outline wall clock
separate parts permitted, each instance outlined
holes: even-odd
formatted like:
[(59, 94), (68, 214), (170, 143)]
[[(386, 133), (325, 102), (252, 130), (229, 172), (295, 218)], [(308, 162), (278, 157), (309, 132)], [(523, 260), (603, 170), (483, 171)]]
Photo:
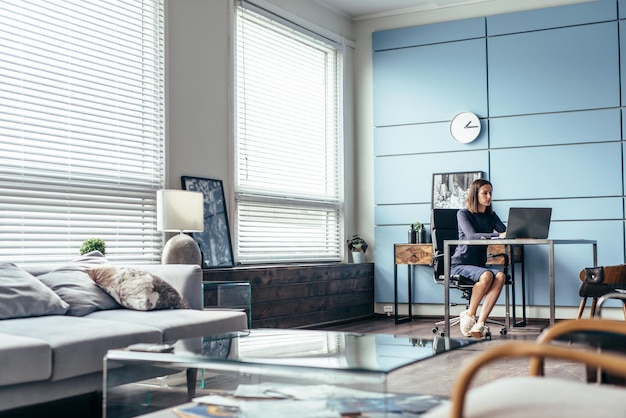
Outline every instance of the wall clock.
[(450, 133), (455, 140), (462, 143), (469, 143), (475, 140), (478, 136), (480, 134), (481, 126), (479, 118), (473, 112), (462, 112), (454, 116), (450, 124)]

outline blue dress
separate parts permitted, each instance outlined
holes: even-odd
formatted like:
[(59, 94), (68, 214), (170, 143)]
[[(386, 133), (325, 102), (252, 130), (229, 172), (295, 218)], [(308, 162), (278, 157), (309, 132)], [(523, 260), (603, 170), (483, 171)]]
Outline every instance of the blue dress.
[[(466, 209), (460, 209), (457, 213), (459, 236), (460, 240), (480, 239), (485, 238), (497, 237), (500, 233), (505, 231), (506, 227), (495, 212), (489, 213), (473, 213)], [(486, 270), (491, 270), (495, 273), (500, 270), (486, 268), (487, 256), (487, 245), (481, 245), (471, 246), (463, 245), (458, 245), (455, 251), (451, 258), (451, 274), (460, 274), (476, 282), (479, 278)]]

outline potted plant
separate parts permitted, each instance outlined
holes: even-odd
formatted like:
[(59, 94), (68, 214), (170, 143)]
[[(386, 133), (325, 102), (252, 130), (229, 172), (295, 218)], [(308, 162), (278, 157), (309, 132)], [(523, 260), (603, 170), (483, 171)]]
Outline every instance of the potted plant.
[(362, 263), (363, 261), (364, 255), (368, 247), (367, 242), (358, 234), (354, 234), (351, 238), (347, 240), (347, 245), (349, 249), (352, 253), (353, 263)]
[(423, 224), (419, 222), (415, 222), (410, 225), (409, 234), (409, 243), (422, 243), (426, 242), (425, 231)]
[(104, 255), (105, 255), (106, 247), (104, 240), (97, 238), (90, 238), (85, 240), (82, 245), (80, 249), (80, 255), (83, 255), (93, 251), (98, 251)]

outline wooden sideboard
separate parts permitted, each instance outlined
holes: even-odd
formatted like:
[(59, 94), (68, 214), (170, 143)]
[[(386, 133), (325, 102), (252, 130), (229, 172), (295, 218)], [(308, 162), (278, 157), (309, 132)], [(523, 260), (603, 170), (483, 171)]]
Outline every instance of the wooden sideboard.
[(241, 266), (229, 268), (203, 269), (203, 281), (248, 281), (251, 286), (252, 301), (251, 306), (253, 328), (296, 328), (366, 318), (374, 315), (374, 263), (355, 264), (345, 263), (323, 263), (325, 264), (294, 265)]

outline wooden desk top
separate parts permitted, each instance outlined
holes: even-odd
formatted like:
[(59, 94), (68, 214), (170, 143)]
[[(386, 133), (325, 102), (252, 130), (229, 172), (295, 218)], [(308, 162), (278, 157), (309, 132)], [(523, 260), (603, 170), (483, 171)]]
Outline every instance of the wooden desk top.
[[(394, 244), (394, 259), (395, 264), (424, 265), (432, 265), (433, 250), (432, 243), (426, 243), (422, 244)], [(492, 244), (488, 246), (488, 254), (501, 254), (505, 252), (504, 244)], [(516, 247), (514, 251), (515, 254), (514, 261), (521, 261), (521, 248)], [(502, 259), (500, 258), (489, 264), (502, 264)]]

